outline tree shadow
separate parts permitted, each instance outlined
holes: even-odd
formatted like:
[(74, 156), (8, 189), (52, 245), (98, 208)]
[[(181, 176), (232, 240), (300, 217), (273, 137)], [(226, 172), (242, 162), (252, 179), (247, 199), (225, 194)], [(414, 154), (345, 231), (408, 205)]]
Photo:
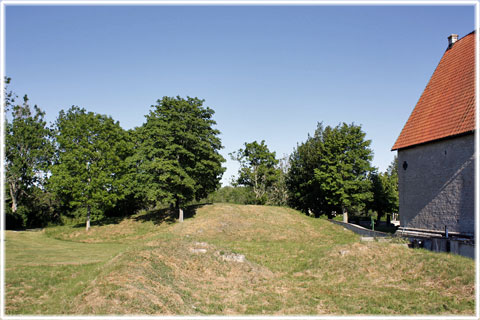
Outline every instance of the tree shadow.
[[(178, 219), (178, 211), (172, 208), (164, 208), (160, 209), (154, 209), (143, 215), (135, 217), (135, 221), (147, 222), (150, 221), (157, 225), (164, 223), (171, 224), (175, 223)], [(203, 203), (201, 204), (191, 205), (184, 208), (184, 220), (189, 219), (195, 216), (197, 209), (211, 203)]]
[[(104, 217), (100, 219), (96, 220), (91, 220), (90, 225), (91, 226), (102, 226), (112, 224), (118, 224), (128, 216), (114, 216), (112, 217)], [(86, 224), (86, 222), (83, 222), (73, 225), (73, 228), (85, 228)]]
[[(164, 223), (171, 224), (175, 223), (178, 218), (178, 213), (175, 209), (167, 208), (160, 209), (153, 209), (148, 211), (147, 213), (133, 218), (135, 221), (146, 222), (150, 221), (157, 225)], [(129, 216), (113, 216), (111, 217), (104, 217), (100, 219), (91, 221), (91, 226), (102, 226), (112, 224), (118, 224)], [(201, 204), (191, 205), (184, 208), (184, 220), (192, 218), (196, 215), (196, 210), (204, 206), (213, 203), (203, 203)], [(72, 228), (85, 228), (85, 222), (74, 224)]]
[(184, 219), (188, 219), (194, 217), (196, 214), (197, 209), (198, 209), (206, 205), (210, 205), (214, 203), (211, 202), (206, 202), (208, 203), (204, 203), (187, 206), (184, 210)]
[(148, 211), (148, 213), (135, 217), (134, 218), (135, 221), (143, 222), (147, 222), (151, 221), (152, 222), (156, 225), (164, 223), (171, 224), (175, 222), (175, 215), (174, 211), (169, 208), (165, 208), (161, 209), (153, 209)]

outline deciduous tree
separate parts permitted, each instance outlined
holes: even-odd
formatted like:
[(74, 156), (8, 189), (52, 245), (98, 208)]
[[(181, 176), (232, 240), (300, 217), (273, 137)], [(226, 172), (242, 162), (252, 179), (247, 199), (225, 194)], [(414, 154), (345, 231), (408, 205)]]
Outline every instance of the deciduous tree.
[(249, 143), (244, 143), (245, 147), (241, 148), (237, 151), (230, 154), (232, 158), (240, 163), (239, 175), (235, 184), (251, 187), (255, 195), (256, 202), (259, 204), (264, 204), (267, 200), (267, 194), (268, 190), (278, 178), (279, 171), (276, 167), (278, 161), (275, 157), (275, 152), (271, 152), (266, 145), (264, 140), (259, 143), (255, 141)]
[(397, 213), (399, 205), (398, 185), (397, 162), (397, 158), (396, 155), (393, 161), (384, 173), (372, 172), (370, 179), (372, 183), (372, 191), (373, 195), (372, 200), (369, 204), (369, 208), (377, 213), (377, 222), (386, 214)]
[(178, 212), (179, 220), (183, 222), (183, 205), (194, 199), (200, 200), (218, 188), (221, 177), (225, 169), (220, 165), (226, 160), (218, 153), (222, 146), (219, 136), (220, 132), (213, 127), (217, 124), (213, 119), (214, 111), (208, 107), (203, 107), (204, 100), (189, 97), (185, 98), (162, 97), (146, 117), (146, 122), (142, 127), (138, 128), (137, 137), (139, 145), (137, 155), (139, 190), (147, 202), (155, 204), (164, 204), (175, 206)]
[[(35, 188), (43, 189), (53, 151), (53, 147), (50, 138), (50, 130), (46, 125), (44, 118), (44, 112), (35, 105), (32, 110), (29, 104), (27, 95), (24, 96), (22, 105), (14, 105), (15, 97), (10, 91), (6, 96), (5, 109), (11, 112), (6, 116), (5, 131), (5, 179), (8, 186), (8, 193), (11, 204), (11, 214), (16, 215), (19, 207), (34, 200), (30, 199), (41, 191), (34, 192)], [(28, 217), (28, 215), (35, 215), (35, 212), (31, 210), (22, 210), (22, 216), (23, 224), (30, 220), (35, 220), (35, 217)]]
[(110, 116), (96, 114), (74, 106), (67, 111), (61, 111), (56, 122), (56, 136), (57, 150), (56, 161), (52, 168), (52, 174), (48, 185), (72, 208), (83, 208), (86, 212), (86, 230), (90, 228), (91, 214), (98, 218), (102, 216), (105, 209), (110, 208), (120, 199), (125, 196), (126, 178), (126, 159), (130, 154), (133, 146), (129, 140), (126, 132)]
[(286, 183), (286, 178), (289, 168), (289, 161), (288, 156), (284, 156), (283, 158), (279, 159), (276, 166), (277, 176), (268, 190), (267, 197), (267, 204), (271, 205), (284, 206), (288, 205), (288, 191)]
[(319, 183), (326, 201), (329, 205), (339, 207), (344, 215), (349, 211), (359, 211), (363, 209), (366, 203), (372, 196), (370, 189), (370, 181), (367, 176), (373, 168), (370, 163), (374, 152), (369, 148), (371, 141), (365, 139), (365, 134), (360, 127), (353, 124), (349, 125), (344, 123), (334, 128), (328, 127), (324, 130), (323, 139), (324, 145), (322, 157), (319, 168), (315, 168), (315, 180)]
[(290, 167), (286, 177), (286, 183), (288, 191), (288, 204), (294, 208), (298, 209), (308, 215), (313, 214), (316, 218), (323, 214), (330, 214), (334, 209), (330, 208), (326, 202), (319, 185), (315, 179), (314, 172), (320, 165), (320, 161), (323, 156), (323, 136), (324, 128), (322, 123), (318, 123), (313, 136), (308, 135), (307, 140), (303, 143), (299, 144), (289, 158)]
[(372, 169), (370, 162), (372, 158), (372, 151), (369, 147), (370, 141), (365, 139), (365, 134), (360, 127), (353, 124), (349, 125), (344, 123), (333, 128), (329, 126), (325, 127), (319, 123), (313, 137), (309, 136), (306, 142), (298, 146), (290, 158), (291, 166), (287, 178), (287, 184), (290, 196), (290, 204), (307, 213), (311, 212), (316, 216), (327, 214), (331, 216), (333, 211), (342, 212), (346, 215), (348, 211), (358, 211), (362, 210), (371, 197), (370, 184), (368, 174)]

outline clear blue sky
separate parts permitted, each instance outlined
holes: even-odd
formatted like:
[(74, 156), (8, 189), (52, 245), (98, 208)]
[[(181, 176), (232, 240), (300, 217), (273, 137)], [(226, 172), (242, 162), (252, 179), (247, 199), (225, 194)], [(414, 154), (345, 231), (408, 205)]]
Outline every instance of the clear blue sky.
[(214, 109), (224, 148), (221, 152), (227, 160), (227, 170), (222, 181), (229, 181), (239, 168), (230, 158), (227, 154), (238, 149), (246, 142), (265, 140), (269, 148), (280, 156), (290, 154), (298, 143), (306, 140), (308, 133), (313, 133), (318, 122), (334, 126), (342, 122), (360, 124), (372, 143), (374, 154), (373, 165), (384, 171), (395, 155), (390, 150), (421, 94), (447, 46), (447, 36), (453, 32), (462, 37), (474, 30), (474, 6), (145, 6), (9, 6), (6, 10), (6, 75), (12, 78), (11, 88), (19, 95), (28, 94), (32, 102), (47, 112), (47, 121), (53, 122), (61, 110), (76, 104), (91, 111), (110, 115), (127, 129), (142, 125), (152, 103), (164, 96), (191, 96), (206, 99), (206, 105)]

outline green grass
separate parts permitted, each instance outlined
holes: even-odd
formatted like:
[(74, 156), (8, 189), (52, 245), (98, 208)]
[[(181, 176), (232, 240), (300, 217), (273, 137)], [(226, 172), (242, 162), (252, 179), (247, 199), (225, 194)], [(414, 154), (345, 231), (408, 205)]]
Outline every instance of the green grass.
[[(41, 232), (6, 232), (6, 314), (188, 314), (196, 315), (223, 314), (296, 314), (305, 315), (324, 314), (447, 315), (452, 314), (473, 315), (475, 307), (474, 288), (475, 271), (474, 262), (469, 258), (417, 249), (409, 249), (393, 243), (374, 242), (362, 243), (357, 235), (325, 220), (310, 218), (288, 208), (218, 204), (200, 207), (194, 216), (181, 223), (172, 223), (151, 213), (144, 213), (114, 224), (93, 227), (87, 234), (83, 228), (65, 227), (53, 227)], [(224, 260), (225, 256), (233, 253), (245, 255), (246, 261), (242, 263)], [(192, 248), (204, 247), (207, 253), (193, 253)]]
[(81, 264), (104, 261), (110, 258), (124, 248), (125, 244), (117, 243), (104, 244), (100, 243), (92, 244), (71, 241), (67, 242), (48, 237), (45, 232), (18, 232), (6, 231), (6, 237), (7, 243), (6, 268), (20, 265), (24, 266), (31, 265), (54, 265)]

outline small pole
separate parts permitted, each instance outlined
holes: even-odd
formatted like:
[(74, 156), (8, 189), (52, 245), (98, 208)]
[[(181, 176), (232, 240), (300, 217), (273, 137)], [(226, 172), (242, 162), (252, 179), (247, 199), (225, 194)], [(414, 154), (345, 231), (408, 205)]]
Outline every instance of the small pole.
[(371, 226), (373, 232), (374, 230), (374, 219), (372, 215), (371, 217)]

